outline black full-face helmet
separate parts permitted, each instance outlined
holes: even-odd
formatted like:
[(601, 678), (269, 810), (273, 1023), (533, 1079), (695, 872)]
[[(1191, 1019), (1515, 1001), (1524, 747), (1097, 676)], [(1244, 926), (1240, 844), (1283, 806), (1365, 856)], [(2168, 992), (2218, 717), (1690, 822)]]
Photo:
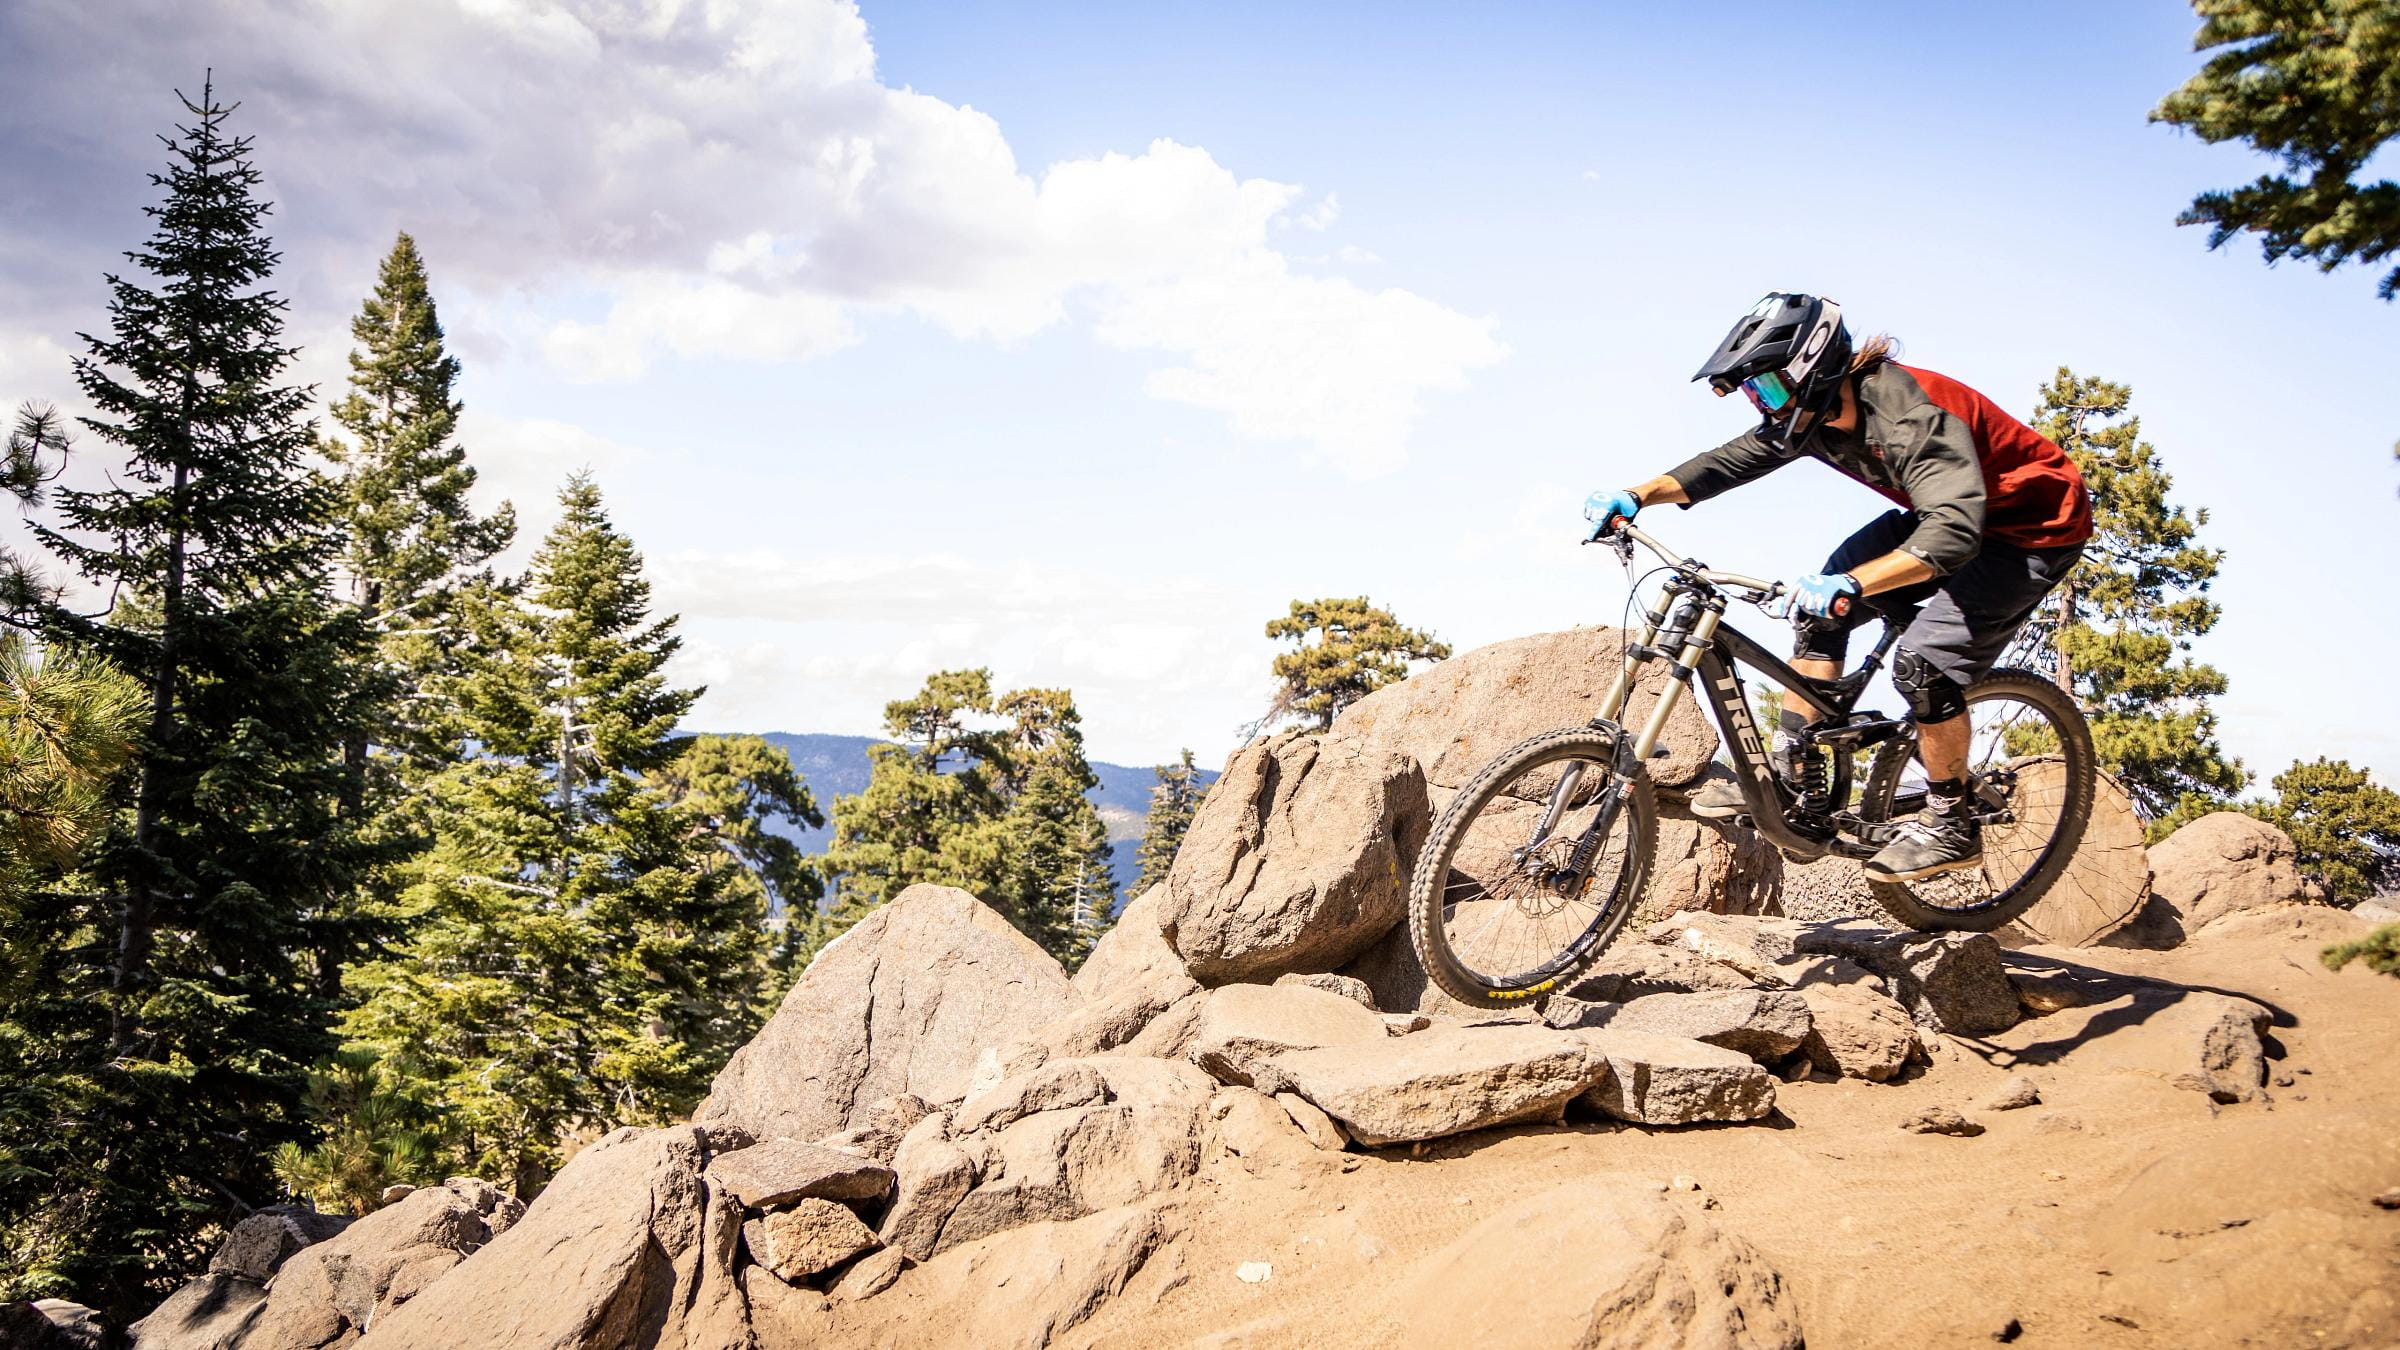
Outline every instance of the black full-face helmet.
[(1693, 379), (1705, 379), (1720, 396), (1742, 389), (1770, 427), (1791, 425), (1800, 411), (1823, 415), (1838, 402), (1840, 384), (1852, 358), (1853, 344), (1838, 303), (1824, 297), (1773, 292), (1738, 321)]

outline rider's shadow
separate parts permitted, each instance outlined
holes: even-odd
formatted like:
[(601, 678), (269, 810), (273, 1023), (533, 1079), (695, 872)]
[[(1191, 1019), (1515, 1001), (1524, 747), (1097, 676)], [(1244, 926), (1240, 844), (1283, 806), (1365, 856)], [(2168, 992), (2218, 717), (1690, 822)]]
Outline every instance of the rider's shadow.
[[(2007, 1068), (2055, 1065), (2076, 1051), (2162, 1018), (2195, 994), (2224, 995), (2266, 1009), (2271, 1028), (2290, 1028), (2298, 1023), (2289, 1010), (2251, 991), (2183, 984), (2101, 969), (2045, 954), (2008, 951), (2003, 959), (2010, 972), (2068, 1005), (2046, 1016), (2030, 1017), (2017, 1028), (2056, 1028), (2058, 1034), (2023, 1042), (2010, 1032), (1996, 1037), (1952, 1037), (1953, 1041), (1997, 1066)], [(2269, 1060), (2283, 1058), (2284, 1049), (2272, 1035), (2260, 1037)]]

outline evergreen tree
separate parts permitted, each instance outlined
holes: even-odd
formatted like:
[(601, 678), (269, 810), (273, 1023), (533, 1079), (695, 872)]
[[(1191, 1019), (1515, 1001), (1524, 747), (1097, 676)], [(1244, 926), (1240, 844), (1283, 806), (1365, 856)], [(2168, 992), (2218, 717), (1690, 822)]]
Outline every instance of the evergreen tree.
[[(15, 498), (22, 509), (41, 505), (47, 485), (57, 476), (70, 449), (64, 418), (53, 408), (28, 402), (20, 407), (0, 451), (0, 490)], [(42, 608), (55, 598), (55, 589), (34, 564), (12, 547), (0, 545), (0, 621), (26, 629), (37, 625)]]
[(1293, 601), (1289, 614), (1266, 624), (1267, 637), (1292, 639), (1296, 649), (1276, 656), (1271, 667), (1281, 686), (1268, 720), (1293, 713), (1313, 720), (1317, 728), (1327, 728), (1345, 707), (1377, 689), (1406, 678), (1410, 661), (1447, 659), (1452, 649), (1430, 636), (1402, 626), (1391, 613), (1360, 597)]
[(2168, 500), (2173, 481), (2129, 412), (2130, 389), (2062, 368), (2043, 392), (2033, 425), (2074, 459), (2091, 491), (2095, 531), (2081, 562), (2053, 594), (2051, 614), (2060, 685), (2076, 694), (2089, 713), (2098, 756), (2152, 819), (2165, 818), (2180, 805), (2221, 802), (2246, 784), (2250, 775), (2218, 745), (2210, 699), (2226, 690), (2224, 675), (2187, 655), (2192, 641), (2214, 627), (2220, 611), (2207, 595), (2223, 554), (2195, 542), (2208, 512), (2188, 512)]
[(997, 710), (1012, 721), (1005, 743), (1002, 780), (1009, 803), (994, 833), (1002, 852), (1002, 878), (992, 901), (1022, 931), (1072, 970), (1096, 941), (1115, 891), (1105, 826), (1087, 795), (1099, 782), (1087, 759), (1077, 710), (1069, 690), (1033, 689), (1014, 692), (999, 702)]
[[(2177, 223), (2208, 225), (2212, 250), (2243, 233), (2257, 234), (2266, 260), (2307, 259), (2328, 272), (2351, 260), (2374, 263), (2400, 252), (2400, 181), (2360, 181), (2360, 173), (2381, 150), (2400, 140), (2400, 4), (2393, 0), (2194, 0), (2203, 22), (2194, 50), (2219, 49), (2193, 77), (2163, 100), (2150, 118), (2184, 127), (2211, 143), (2238, 141), (2281, 159), (2284, 172), (2262, 176), (2247, 187), (2201, 194)], [(2400, 294), (2400, 266), (2383, 276), (2378, 293), (2387, 301)]]
[(1140, 871), (1131, 893), (1137, 896), (1165, 883), (1176, 854), (1197, 813), (1206, 790), (1190, 749), (1183, 750), (1178, 764), (1157, 766), (1142, 840), (1135, 858)]
[(2374, 783), (2367, 772), (2342, 761), (2323, 758), (2297, 762), (2272, 780), (2278, 799), (2255, 810), (2256, 815), (2284, 830), (2294, 841), (2301, 870), (2324, 885), (2337, 902), (2353, 902), (2400, 887), (2400, 794)]
[(358, 1216), (377, 1208), (388, 1186), (428, 1184), (438, 1176), (430, 1112), (412, 1089), (372, 1053), (346, 1049), (309, 1076), (306, 1100), (310, 1116), (320, 1123), (324, 1137), (311, 1149), (288, 1141), (275, 1154), (275, 1172), (291, 1192), (305, 1197), (321, 1210)]
[[(662, 669), (678, 648), (673, 616), (653, 620), (638, 551), (609, 521), (596, 486), (579, 475), (561, 496), (565, 514), (536, 555), (521, 598), (494, 587), (463, 596), (460, 674), (441, 683), (458, 708), (459, 761), (426, 781), (433, 847), (411, 865), (403, 902), (413, 919), (405, 946), (352, 974), (359, 1005), (345, 1021), (355, 1046), (375, 1052), (399, 1077), (419, 1083), (439, 1117), (445, 1160), (509, 1178), (523, 1193), (544, 1182), (571, 1130), (663, 1121), (691, 1108), (727, 1055), (756, 1028), (755, 996), (765, 968), (766, 883), (725, 861), (721, 809), (735, 792), (778, 793), (770, 772), (740, 786), (741, 765), (710, 750), (696, 773), (676, 773), (692, 742), (673, 731), (700, 691), (671, 687)], [(753, 820), (732, 830), (737, 857)]]
[(915, 883), (954, 884), (989, 899), (997, 889), (999, 845), (989, 827), (1004, 811), (999, 733), (973, 725), (995, 713), (989, 670), (936, 672), (917, 696), (885, 705), (885, 729), (893, 742), (869, 747), (870, 781), (861, 793), (837, 799), (832, 810), (834, 837), (823, 861), (837, 879), (836, 904), (828, 916), (828, 940)]
[(124, 811), (33, 918), (34, 978), (0, 1013), (0, 1125), (12, 1166), (0, 1170), (0, 1234), (13, 1276), (0, 1296), (66, 1291), (115, 1315), (136, 1311), (202, 1255), (204, 1235), (276, 1193), (270, 1155), (303, 1132), (304, 1071), (331, 1048), (304, 961), (327, 911), (355, 889), (363, 857), (341, 801), (340, 748), (364, 712), (366, 634), (330, 595), (331, 487), (306, 466), (308, 389), (278, 383), (293, 353), (281, 340), (282, 301), (262, 285), (275, 265), (247, 140), (227, 135), (227, 109), (206, 89), (174, 139), (148, 245), (128, 256), (152, 281), (111, 276), (110, 336), (88, 339), (75, 376), (96, 413), (84, 426), (126, 456), (105, 489), (59, 493), (63, 529), (37, 531), (43, 542), (117, 602), (104, 621), (52, 610), (52, 640), (71, 653), (104, 658), (142, 684), (147, 706)]
[(381, 266), (377, 283), (352, 325), (350, 393), (330, 410), (352, 441), (327, 436), (321, 448), (339, 466), (346, 540), (342, 558), (354, 600), (376, 619), (385, 639), (385, 656), (416, 672), (436, 663), (445, 610), (462, 581), (510, 544), (515, 530), (513, 509), (506, 504), (489, 517), (477, 517), (466, 498), (478, 477), (454, 437), (462, 406), (453, 393), (460, 363), (449, 354), (421, 257), (411, 236), (401, 233)]
[(826, 888), (820, 861), (805, 854), (794, 840), (771, 826), (819, 828), (826, 820), (787, 753), (758, 736), (703, 736), (692, 738), (676, 761), (660, 772), (657, 779), (682, 809), (692, 813), (719, 850), (703, 862), (723, 874), (726, 886), (751, 892), (774, 933), (768, 971), (756, 1000), (763, 1021), (822, 943), (819, 907)]
[(995, 698), (987, 669), (935, 673), (916, 697), (886, 705), (885, 726), (895, 742), (870, 748), (870, 784), (860, 793), (834, 802), (835, 837), (824, 864), (838, 878), (836, 906), (827, 917), (825, 938), (836, 935), (914, 883), (954, 885), (980, 897), (1063, 962), (1077, 962), (1102, 930), (1114, 887), (1104, 824), (1086, 796), (1097, 780), (1086, 758), (1078, 713), (1069, 690), (1028, 689)]

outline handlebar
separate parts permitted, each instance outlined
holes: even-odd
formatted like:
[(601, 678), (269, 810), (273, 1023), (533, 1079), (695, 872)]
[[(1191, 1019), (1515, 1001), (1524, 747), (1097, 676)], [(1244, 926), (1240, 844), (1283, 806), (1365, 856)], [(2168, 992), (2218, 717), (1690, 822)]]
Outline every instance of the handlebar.
[[(1791, 596), (1793, 589), (1785, 583), (1707, 567), (1696, 560), (1679, 554), (1622, 516), (1613, 516), (1598, 527), (1588, 542), (1608, 542), (1630, 561), (1634, 542), (1642, 545), (1679, 573), (1714, 585), (1752, 592), (1743, 599), (1763, 607), (1771, 602)], [(1832, 610), (1835, 617), (1847, 617), (1852, 604), (1852, 597), (1842, 596), (1835, 600)]]

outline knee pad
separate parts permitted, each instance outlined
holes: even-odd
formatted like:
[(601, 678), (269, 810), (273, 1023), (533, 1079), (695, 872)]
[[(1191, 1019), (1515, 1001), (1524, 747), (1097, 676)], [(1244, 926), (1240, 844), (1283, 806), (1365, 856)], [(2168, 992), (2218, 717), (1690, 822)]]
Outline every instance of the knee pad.
[(1903, 646), (1894, 653), (1891, 678), (1919, 723), (1937, 723), (1949, 721), (1966, 710), (1965, 691), (1958, 683), (1913, 650)]

